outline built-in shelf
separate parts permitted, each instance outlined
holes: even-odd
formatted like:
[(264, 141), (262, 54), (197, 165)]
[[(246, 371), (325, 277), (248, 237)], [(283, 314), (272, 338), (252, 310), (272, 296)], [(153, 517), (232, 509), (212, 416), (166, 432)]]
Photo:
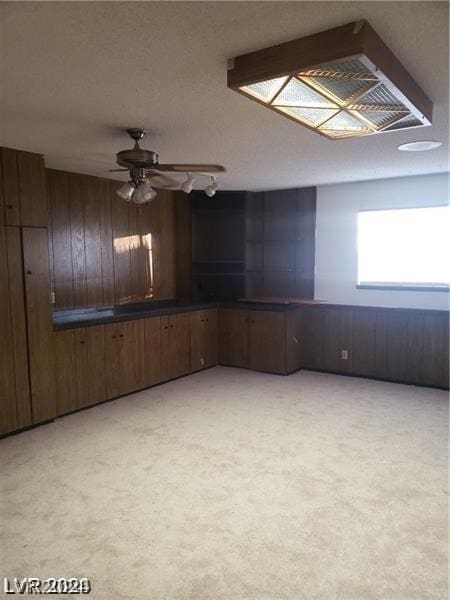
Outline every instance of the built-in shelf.
[(247, 192), (219, 192), (212, 198), (207, 198), (203, 192), (198, 193), (192, 192), (191, 197), (192, 254), (191, 285), (193, 300), (232, 300), (243, 296), (245, 291), (245, 215)]

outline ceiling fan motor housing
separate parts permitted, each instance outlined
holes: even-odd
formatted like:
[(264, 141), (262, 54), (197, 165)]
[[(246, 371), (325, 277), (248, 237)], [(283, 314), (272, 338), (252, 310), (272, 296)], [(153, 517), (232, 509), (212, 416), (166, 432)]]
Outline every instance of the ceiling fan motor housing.
[(157, 155), (152, 151), (143, 149), (138, 147), (132, 149), (120, 151), (116, 156), (117, 163), (121, 166), (128, 168), (150, 168), (157, 164)]

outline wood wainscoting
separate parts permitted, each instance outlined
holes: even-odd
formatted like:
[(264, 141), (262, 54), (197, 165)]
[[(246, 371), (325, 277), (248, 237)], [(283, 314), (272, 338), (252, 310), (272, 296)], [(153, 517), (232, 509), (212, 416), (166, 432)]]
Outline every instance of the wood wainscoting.
[[(303, 308), (303, 330), (307, 343), (308, 350), (305, 354), (304, 364), (305, 368), (352, 374), (398, 382), (449, 388), (449, 313), (444, 311), (346, 306), (315, 306)], [(347, 358), (343, 358), (345, 350)]]

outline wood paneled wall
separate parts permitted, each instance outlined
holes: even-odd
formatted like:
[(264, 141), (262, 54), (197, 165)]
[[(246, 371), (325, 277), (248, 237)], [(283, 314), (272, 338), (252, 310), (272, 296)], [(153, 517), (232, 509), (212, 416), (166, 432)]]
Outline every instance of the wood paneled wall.
[[(346, 373), (401, 382), (449, 388), (449, 312), (443, 311), (346, 306), (316, 306), (302, 309), (298, 314), (301, 320), (299, 337), (303, 342), (305, 351), (302, 364), (306, 368)], [(342, 350), (348, 351), (347, 360), (342, 357)]]
[(157, 299), (170, 299), (176, 297), (175, 229), (175, 196), (172, 192), (159, 190), (157, 198), (149, 204), (139, 207), (125, 202), (114, 194), (121, 182), (47, 169), (47, 182), (50, 216), (50, 233), (49, 238), (52, 276), (56, 310), (107, 305)]

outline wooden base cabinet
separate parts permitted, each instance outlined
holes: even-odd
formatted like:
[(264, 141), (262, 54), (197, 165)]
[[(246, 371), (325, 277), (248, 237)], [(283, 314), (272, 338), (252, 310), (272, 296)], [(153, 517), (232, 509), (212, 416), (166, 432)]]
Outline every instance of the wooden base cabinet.
[(218, 324), (217, 309), (209, 309), (207, 310), (195, 311), (190, 314), (190, 370), (192, 372), (216, 365), (218, 360)]
[(249, 342), (248, 346), (249, 350), (248, 364), (250, 369), (275, 373), (287, 373), (286, 356), (286, 314), (281, 312), (249, 311), (247, 319), (247, 326), (249, 338)]
[(219, 364), (230, 366), (243, 367), (249, 367), (249, 339), (248, 328), (249, 316), (247, 310), (231, 308), (229, 309), (219, 309)]
[(186, 374), (190, 371), (190, 313), (181, 313), (161, 317), (161, 350), (162, 380), (167, 381)]
[(134, 343), (135, 389), (142, 389), (162, 382), (161, 359), (161, 317), (146, 318), (148, 319), (137, 320), (133, 322), (134, 328)]
[(127, 322), (105, 325), (105, 348), (106, 370), (106, 398), (112, 398), (130, 393), (136, 389), (135, 384), (135, 366), (134, 321), (127, 321)]
[(56, 405), (56, 416), (69, 413), (81, 408), (93, 405), (106, 400), (106, 371), (104, 325), (54, 332)]
[(225, 365), (249, 368), (255, 370), (280, 374), (286, 374), (300, 368), (301, 353), (298, 347), (304, 343), (303, 337), (300, 332), (300, 321), (294, 320), (294, 315), (298, 311), (284, 312), (249, 310), (234, 308), (224, 308), (219, 310), (219, 363)]

